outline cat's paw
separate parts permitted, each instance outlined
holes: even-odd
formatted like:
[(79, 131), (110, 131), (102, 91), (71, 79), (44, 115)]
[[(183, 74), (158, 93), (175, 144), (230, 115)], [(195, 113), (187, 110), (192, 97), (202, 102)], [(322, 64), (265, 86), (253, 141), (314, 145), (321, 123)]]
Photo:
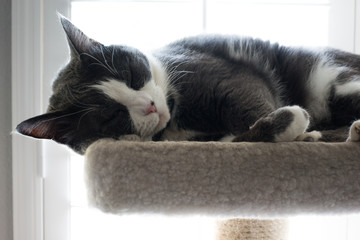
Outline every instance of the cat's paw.
[(309, 132), (306, 132), (302, 134), (301, 134), (295, 139), (296, 141), (313, 142), (319, 141), (319, 140), (322, 136), (321, 132), (317, 131), (313, 131)]
[(128, 135), (123, 135), (117, 138), (119, 139), (116, 140), (125, 141), (141, 141), (141, 139), (138, 135), (132, 134)]
[(291, 121), (283, 132), (279, 134), (275, 135), (275, 142), (281, 142), (292, 141), (296, 140), (297, 137), (305, 132), (308, 127), (310, 122), (309, 117), (309, 115), (306, 110), (298, 106), (288, 106), (286, 107), (281, 108), (278, 110), (283, 111), (290, 112), (292, 117), (292, 121)]
[(233, 142), (236, 137), (237, 136), (235, 136), (231, 134), (227, 135), (223, 137), (218, 141), (222, 142)]
[(353, 123), (350, 128), (349, 132), (349, 136), (347, 140), (347, 142), (359, 142), (360, 140), (360, 120), (358, 120), (354, 122)]

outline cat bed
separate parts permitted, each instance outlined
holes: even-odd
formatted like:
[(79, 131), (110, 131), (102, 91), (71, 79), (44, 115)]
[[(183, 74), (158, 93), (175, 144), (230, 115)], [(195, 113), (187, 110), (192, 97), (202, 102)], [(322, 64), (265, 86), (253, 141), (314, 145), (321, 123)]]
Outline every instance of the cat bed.
[(301, 142), (279, 143), (232, 143), (210, 142), (153, 142), (119, 141), (104, 139), (92, 144), (86, 151), (86, 179), (89, 203), (102, 211), (117, 214), (133, 214), (146, 213), (151, 214), (182, 215), (191, 214), (222, 217), (278, 217), (299, 214), (336, 214), (360, 212), (360, 143), (313, 143)]

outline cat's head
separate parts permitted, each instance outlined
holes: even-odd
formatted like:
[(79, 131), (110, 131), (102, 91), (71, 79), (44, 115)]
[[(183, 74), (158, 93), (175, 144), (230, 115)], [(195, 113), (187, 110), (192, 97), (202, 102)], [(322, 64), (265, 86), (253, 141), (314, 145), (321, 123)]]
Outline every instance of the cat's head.
[(159, 65), (152, 61), (138, 50), (129, 47), (116, 45), (106, 46), (88, 37), (64, 17), (60, 17), (62, 25), (67, 36), (71, 54), (70, 62), (59, 73), (53, 85), (53, 93), (50, 99), (47, 113), (27, 120), (19, 124), (16, 129), (20, 133), (37, 138), (48, 139), (67, 145), (77, 152), (83, 153), (88, 145), (101, 138), (118, 138), (124, 135), (136, 134), (143, 139), (149, 139), (158, 132), (165, 128), (170, 118), (169, 110), (166, 101), (166, 85), (156, 77)]

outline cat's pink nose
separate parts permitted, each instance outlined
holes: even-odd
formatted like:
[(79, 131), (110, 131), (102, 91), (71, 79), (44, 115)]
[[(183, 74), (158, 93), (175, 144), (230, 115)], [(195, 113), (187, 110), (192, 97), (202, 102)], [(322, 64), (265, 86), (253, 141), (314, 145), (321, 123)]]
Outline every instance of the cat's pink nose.
[(157, 109), (154, 102), (152, 101), (148, 107), (146, 111), (146, 115), (157, 112)]

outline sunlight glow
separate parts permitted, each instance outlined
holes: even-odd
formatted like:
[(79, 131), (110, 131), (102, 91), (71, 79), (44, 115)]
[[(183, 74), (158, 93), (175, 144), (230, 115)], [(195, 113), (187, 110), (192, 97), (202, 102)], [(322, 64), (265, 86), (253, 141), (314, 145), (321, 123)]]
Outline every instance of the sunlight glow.
[[(139, 1), (99, 2), (76, 2), (72, 3), (72, 21), (79, 27), (89, 36), (105, 44), (122, 44), (146, 50), (151, 50), (162, 46), (170, 42), (186, 36), (198, 34), (202, 32), (202, 1), (196, 0), (183, 2), (179, 1), (156, 2), (148, 1)], [(186, 17), (183, 16), (186, 12)]]

